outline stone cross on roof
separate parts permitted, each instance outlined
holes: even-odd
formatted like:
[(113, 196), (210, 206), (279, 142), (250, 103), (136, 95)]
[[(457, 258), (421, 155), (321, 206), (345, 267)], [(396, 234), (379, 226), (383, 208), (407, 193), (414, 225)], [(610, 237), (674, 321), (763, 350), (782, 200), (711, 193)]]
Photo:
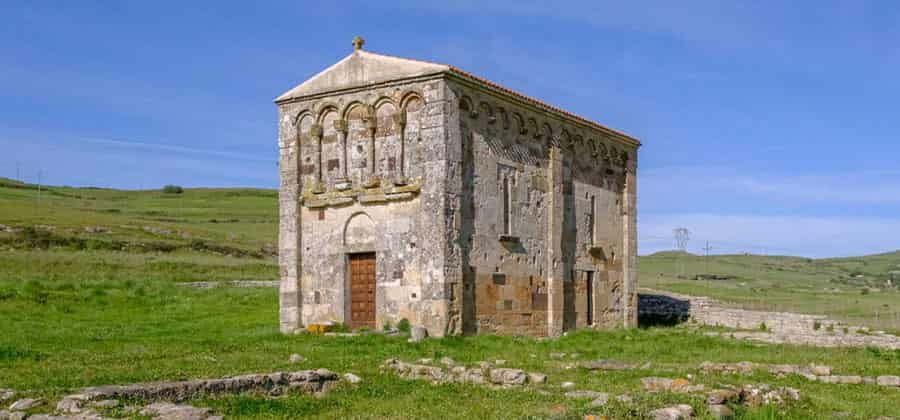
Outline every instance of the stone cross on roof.
[(365, 42), (365, 40), (360, 37), (358, 35), (353, 38), (352, 43), (355, 52), (356, 51), (361, 50)]

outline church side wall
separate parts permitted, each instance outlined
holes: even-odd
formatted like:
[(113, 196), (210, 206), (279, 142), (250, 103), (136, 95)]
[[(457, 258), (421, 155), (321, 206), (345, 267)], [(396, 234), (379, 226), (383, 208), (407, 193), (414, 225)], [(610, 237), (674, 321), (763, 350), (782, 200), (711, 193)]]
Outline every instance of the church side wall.
[(564, 330), (593, 326), (599, 328), (629, 326), (629, 305), (635, 297), (634, 183), (626, 184), (627, 173), (635, 167), (636, 147), (608, 136), (461, 83), (450, 83), (458, 102), (462, 184), (460, 239), (464, 261), (462, 269), (464, 288), (464, 325), (467, 331), (522, 335), (555, 335)]

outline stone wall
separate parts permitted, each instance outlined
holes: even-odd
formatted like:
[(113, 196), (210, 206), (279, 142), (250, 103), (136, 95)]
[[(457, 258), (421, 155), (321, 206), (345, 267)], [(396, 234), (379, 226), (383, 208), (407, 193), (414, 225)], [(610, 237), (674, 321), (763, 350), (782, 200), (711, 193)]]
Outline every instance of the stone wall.
[[(636, 316), (634, 223), (636, 148), (600, 131), (588, 129), (478, 88), (459, 83), (450, 83), (459, 104), (459, 135), (462, 179), (460, 241), (460, 252), (464, 257), (464, 305), (475, 306), (468, 311), (473, 321), (464, 323), (473, 331), (509, 334), (557, 334), (563, 330), (586, 327), (589, 322), (596, 327), (630, 326), (635, 324)], [(593, 313), (587, 314), (588, 300), (592, 303)]]
[(282, 330), (297, 331), (305, 323), (349, 322), (347, 254), (376, 251), (376, 327), (386, 323), (395, 324), (404, 318), (415, 324), (425, 326), (434, 337), (444, 335), (448, 329), (447, 293), (443, 267), (447, 235), (442, 215), (446, 214), (443, 184), (446, 178), (446, 149), (444, 84), (438, 80), (426, 80), (313, 98), (281, 105), (281, 201)]
[(870, 331), (866, 328), (854, 326), (819, 315), (749, 310), (730, 307), (707, 297), (698, 297), (654, 290), (641, 292), (639, 311), (642, 323), (660, 323), (671, 324), (689, 321), (704, 325), (725, 327), (751, 331), (741, 331), (722, 334), (732, 337), (772, 343), (804, 344), (823, 347), (872, 346), (890, 349), (900, 349), (900, 337), (877, 331)]

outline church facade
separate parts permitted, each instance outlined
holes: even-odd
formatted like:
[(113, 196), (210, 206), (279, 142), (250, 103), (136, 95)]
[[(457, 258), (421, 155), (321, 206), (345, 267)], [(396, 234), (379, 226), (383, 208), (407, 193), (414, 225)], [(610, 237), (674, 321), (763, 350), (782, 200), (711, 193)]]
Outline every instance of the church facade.
[(430, 336), (478, 333), (556, 336), (569, 329), (629, 327), (637, 324), (636, 263), (636, 171), (639, 142), (634, 138), (447, 65), (401, 58), (364, 51), (358, 37), (350, 55), (275, 99), (279, 113), (280, 228), (279, 243), (281, 331), (291, 334), (309, 324), (344, 323), (351, 327), (378, 329), (404, 320), (427, 329)]

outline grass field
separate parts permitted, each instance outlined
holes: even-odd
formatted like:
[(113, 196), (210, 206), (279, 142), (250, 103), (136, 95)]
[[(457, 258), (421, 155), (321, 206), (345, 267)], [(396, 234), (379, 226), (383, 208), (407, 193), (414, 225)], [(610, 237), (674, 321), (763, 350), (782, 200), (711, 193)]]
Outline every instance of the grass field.
[[(301, 396), (273, 399), (251, 396), (215, 398), (194, 402), (234, 418), (281, 418), (303, 416), (324, 418), (578, 418), (589, 412), (620, 418), (640, 418), (653, 409), (678, 402), (690, 402), (702, 417), (705, 413), (704, 395), (650, 394), (639, 391), (641, 376), (683, 377), (690, 374), (707, 386), (764, 382), (776, 386), (799, 387), (803, 400), (783, 409), (749, 410), (735, 406), (741, 418), (824, 418), (846, 411), (855, 419), (900, 414), (900, 390), (870, 385), (836, 385), (808, 382), (798, 377), (778, 378), (763, 372), (747, 377), (699, 374), (697, 365), (704, 360), (727, 362), (746, 360), (764, 363), (830, 364), (837, 373), (867, 375), (900, 374), (900, 353), (870, 349), (822, 349), (792, 346), (759, 345), (706, 336), (687, 327), (574, 333), (557, 340), (486, 336), (440, 339), (411, 344), (403, 338), (372, 335), (347, 338), (281, 335), (278, 331), (277, 289), (226, 288), (198, 289), (176, 286), (178, 282), (203, 280), (276, 279), (278, 270), (271, 251), (277, 234), (276, 194), (262, 190), (191, 190), (172, 196), (156, 191), (120, 191), (96, 189), (50, 188), (37, 203), (37, 189), (6, 183), (0, 194), (0, 270), (0, 388), (12, 388), (52, 400), (82, 386), (158, 380), (173, 380), (324, 367), (339, 372), (353, 372), (365, 379), (360, 385), (345, 385), (323, 397)], [(547, 373), (551, 380), (547, 386), (522, 390), (491, 389), (469, 385), (439, 385), (401, 380), (377, 368), (389, 356), (408, 360), (445, 355), (466, 363), (503, 358), (508, 366)], [(790, 274), (799, 291), (790, 291), (774, 277), (751, 278), (753, 267), (746, 269), (747, 280), (723, 257), (721, 270), (731, 270), (745, 282), (786, 293), (805, 293), (830, 283), (813, 273), (771, 270)], [(565, 367), (564, 363), (550, 358), (550, 352), (579, 353), (577, 360), (607, 358), (651, 365), (638, 370), (595, 374)], [(642, 258), (642, 283), (704, 294), (701, 282), (672, 277), (666, 261)], [(574, 381), (578, 388), (635, 396), (632, 404), (613, 402), (607, 407), (589, 410), (588, 401), (564, 399), (561, 381)], [(720, 297), (739, 296), (745, 289), (721, 286)], [(853, 283), (853, 296), (865, 301), (881, 293), (860, 294), (861, 284)], [(302, 354), (308, 360), (299, 364), (287, 363), (290, 353)], [(857, 270), (851, 262), (837, 261), (829, 264)], [(644, 280), (648, 274), (657, 274), (656, 284)], [(804, 278), (819, 284), (805, 287)]]
[[(709, 296), (747, 309), (774, 310), (827, 315), (853, 324), (900, 332), (900, 288), (896, 287), (900, 279), (900, 251), (884, 254), (850, 258), (822, 259), (811, 259), (795, 257), (744, 255), (718, 255), (707, 258), (689, 254), (669, 252), (641, 257), (639, 261), (639, 287), (673, 291), (691, 295)], [(697, 276), (708, 274), (733, 276), (726, 280), (697, 280)], [(892, 286), (887, 286), (893, 271), (897, 271)]]

